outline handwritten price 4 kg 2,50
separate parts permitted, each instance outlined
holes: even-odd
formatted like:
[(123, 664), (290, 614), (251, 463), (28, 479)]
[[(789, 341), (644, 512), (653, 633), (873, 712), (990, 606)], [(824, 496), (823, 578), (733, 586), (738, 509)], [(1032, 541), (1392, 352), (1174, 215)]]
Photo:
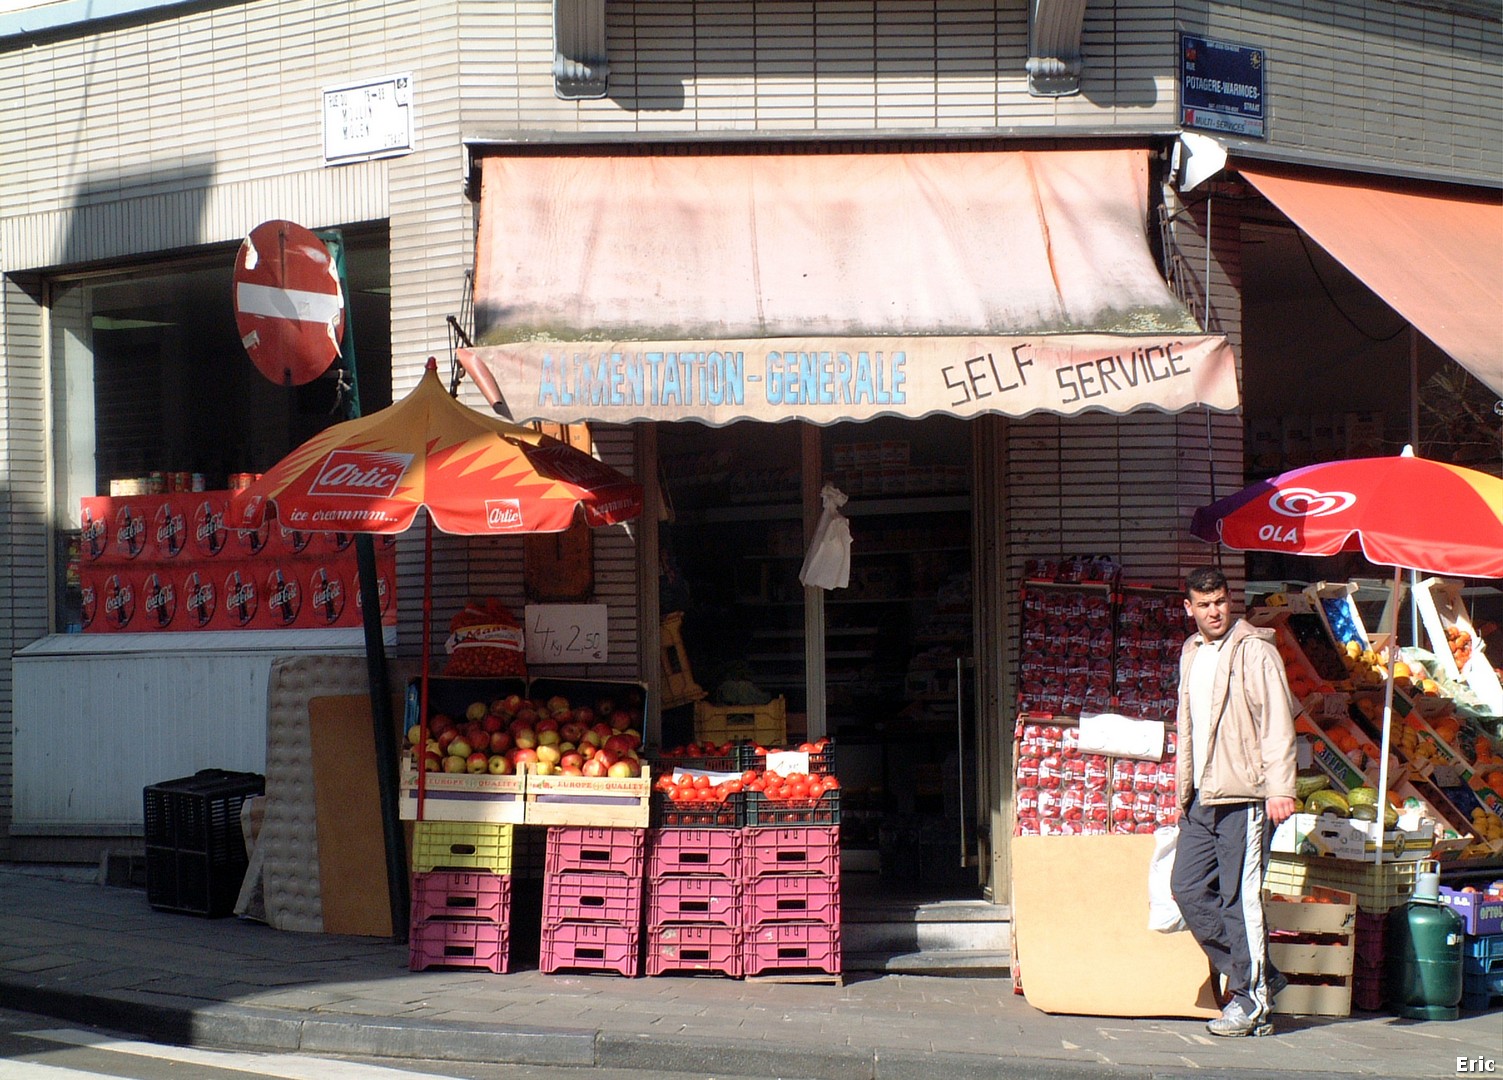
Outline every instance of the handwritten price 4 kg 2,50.
[(535, 627), (532, 632), (536, 639), (533, 645), (541, 655), (551, 659), (602, 659), (604, 640), (600, 632), (588, 632), (577, 626), (560, 628), (546, 627)]

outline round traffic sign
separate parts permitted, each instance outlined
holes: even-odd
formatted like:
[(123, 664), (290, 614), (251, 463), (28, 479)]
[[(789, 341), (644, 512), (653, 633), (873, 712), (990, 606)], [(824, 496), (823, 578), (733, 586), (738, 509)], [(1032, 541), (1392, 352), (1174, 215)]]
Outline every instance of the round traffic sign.
[(287, 220), (272, 220), (257, 226), (241, 244), (233, 274), (236, 324), (246, 351), (257, 368), (278, 385), (301, 385), (321, 376), (339, 353), (346, 309), (336, 266), (328, 249), (310, 230)]

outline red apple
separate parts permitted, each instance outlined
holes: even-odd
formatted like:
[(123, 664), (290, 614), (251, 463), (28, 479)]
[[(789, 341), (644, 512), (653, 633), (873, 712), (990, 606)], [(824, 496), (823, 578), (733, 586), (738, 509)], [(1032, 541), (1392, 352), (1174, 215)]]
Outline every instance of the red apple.
[(512, 732), (514, 745), (519, 748), (528, 749), (535, 748), (538, 744), (538, 738), (533, 729), (523, 727)]
[(477, 722), (483, 718), (487, 711), (487, 707), (485, 703), (476, 701), (468, 705), (466, 711), (466, 720), (473, 722)]
[(424, 764), (425, 771), (440, 771), (442, 768), (442, 759), (440, 755), (432, 752), (425, 753)]
[(493, 775), (505, 775), (511, 773), (513, 766), (512, 761), (504, 754), (497, 753), (490, 756), (488, 760), (488, 772)]
[(623, 759), (610, 766), (607, 771), (608, 776), (614, 778), (623, 778), (637, 776), (641, 772), (635, 760)]
[(489, 761), (489, 756), (485, 753), (477, 751), (469, 755), (466, 759), (466, 771), (469, 773), (482, 773), (488, 771)]
[(595, 752), (591, 760), (600, 761), (608, 768), (621, 759), (621, 755), (618, 753), (609, 749), (603, 748)]
[(441, 751), (447, 752), (447, 750), (453, 741), (459, 737), (459, 732), (451, 726), (439, 732), (437, 736), (437, 741)]
[(615, 710), (616, 706), (614, 699), (607, 697), (601, 697), (597, 702), (595, 708), (595, 712), (602, 717), (608, 716)]
[(512, 747), (512, 737), (507, 731), (496, 731), (489, 736), (489, 749), (492, 754), (503, 754)]
[(509, 716), (515, 713), (521, 707), (523, 700), (518, 694), (512, 694), (506, 697), (494, 700), (490, 705), (490, 710), (498, 714)]
[(614, 731), (623, 731), (633, 726), (633, 718), (631, 713), (623, 709), (618, 709), (609, 714), (609, 724)]
[(597, 714), (595, 710), (587, 706), (581, 706), (573, 710), (572, 717), (573, 721), (587, 727), (593, 725), (597, 720)]
[(559, 730), (562, 741), (569, 742), (577, 744), (587, 729), (587, 725), (571, 720), (561, 724)]
[(572, 712), (572, 707), (567, 699), (560, 695), (554, 695), (547, 700), (546, 707), (546, 711), (551, 715), (555, 716)]
[(616, 734), (607, 739), (604, 744), (604, 749), (615, 753), (620, 756), (624, 756), (635, 748), (636, 743), (628, 736), (624, 734)]
[(559, 763), (562, 771), (572, 767), (577, 768), (583, 765), (585, 760), (582, 754), (578, 750), (562, 753)]
[(531, 748), (519, 748), (511, 752), (511, 756), (514, 764), (518, 766), (535, 763), (539, 760), (538, 755), (536, 750)]
[(588, 777), (604, 777), (607, 773), (608, 767), (605, 763), (593, 758), (581, 765), (581, 774)]
[(458, 757), (462, 759), (467, 758), (473, 751), (472, 745), (461, 736), (450, 741), (446, 751), (449, 756)]
[(522, 726), (531, 727), (537, 722), (539, 715), (537, 711), (529, 706), (524, 706), (515, 713), (512, 722), (513, 726)]
[(446, 755), (442, 761), (442, 770), (446, 773), (460, 773), (466, 771), (466, 759), (456, 755)]
[(439, 733), (445, 730), (453, 729), (457, 726), (454, 720), (445, 714), (441, 713), (436, 713), (428, 720), (428, 727), (431, 733)]
[(599, 735), (602, 746), (605, 739), (607, 739), (616, 732), (609, 724), (603, 721), (599, 721), (589, 729)]
[(558, 771), (560, 775), (577, 776), (585, 776), (582, 766), (572, 764), (568, 765), (560, 764)]
[(494, 733), (502, 731), (505, 726), (505, 722), (503, 718), (493, 713), (488, 713), (481, 722), (482, 727), (489, 733)]

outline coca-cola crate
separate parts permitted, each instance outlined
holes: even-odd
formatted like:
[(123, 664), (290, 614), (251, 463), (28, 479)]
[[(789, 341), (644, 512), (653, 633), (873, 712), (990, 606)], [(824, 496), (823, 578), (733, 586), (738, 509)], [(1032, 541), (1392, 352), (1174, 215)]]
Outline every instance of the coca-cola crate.
[(545, 869), (548, 875), (574, 870), (617, 873), (639, 878), (643, 876), (645, 864), (645, 829), (577, 826), (553, 826), (548, 829)]
[(772, 923), (744, 931), (743, 948), (743, 974), (748, 977), (766, 974), (790, 974), (816, 972), (839, 976), (842, 972), (841, 938), (838, 924), (800, 923)]
[(795, 873), (821, 874), (838, 878), (840, 864), (839, 831), (837, 827), (787, 827), (783, 828), (749, 828), (742, 831), (741, 857), (742, 879), (747, 881), (766, 874)]
[(637, 927), (610, 923), (578, 922), (564, 922), (543, 926), (538, 967), (543, 973), (550, 974), (565, 970), (597, 972), (609, 971), (636, 978), (640, 965), (640, 935)]
[(652, 798), (652, 819), (658, 827), (675, 828), (703, 828), (736, 829), (744, 825), (744, 792), (729, 793), (723, 801), (675, 801), (666, 792), (654, 792)]
[(438, 919), (415, 924), (409, 930), (410, 971), (420, 971), (437, 966), (486, 969), (498, 974), (507, 972), (509, 965), (508, 928), (506, 923), (468, 920), (446, 920)]
[(593, 921), (612, 922), (636, 926), (641, 921), (643, 898), (643, 878), (617, 873), (604, 873), (588, 871), (564, 871), (546, 875), (544, 880), (543, 911), (544, 925), (570, 921)]
[(510, 922), (511, 876), (477, 872), (433, 871), (414, 873), (412, 877), (411, 922), (416, 924), (435, 919), (467, 919), (492, 922)]
[(654, 876), (649, 881), (647, 896), (648, 926), (655, 927), (670, 923), (707, 923), (733, 926), (738, 924), (742, 900), (742, 885), (739, 879), (719, 876), (679, 875)]
[(813, 920), (835, 925), (840, 924), (840, 894), (838, 878), (824, 875), (792, 874), (770, 874), (747, 881), (743, 887), (742, 924), (749, 928), (773, 922), (805, 921)]
[(212, 769), (190, 776), (148, 786), (143, 791), (148, 902), (155, 909), (217, 917), (231, 914), (239, 894), (248, 862), (240, 821), (241, 806), (246, 799), (264, 793), (264, 776)]
[(650, 879), (657, 879), (666, 875), (683, 874), (702, 876), (719, 876), (739, 880), (741, 876), (740, 860), (742, 844), (742, 832), (733, 830), (670, 827), (648, 830), (647, 872)]
[(425, 820), (414, 822), (412, 861), (411, 865), (413, 873), (424, 873), (439, 870), (483, 870), (500, 875), (510, 874), (512, 864), (514, 825), (497, 823), (437, 821)]
[(739, 927), (705, 923), (692, 925), (676, 924), (649, 928), (646, 949), (646, 975), (657, 976), (669, 972), (714, 972), (738, 979), (743, 973), (742, 939)]
[[(798, 753), (797, 747), (758, 747), (756, 743), (743, 742), (736, 744), (736, 771), (763, 770), (767, 767), (767, 754), (772, 753), (789, 752)], [(804, 771), (811, 775), (824, 775), (833, 774), (835, 770), (835, 744), (830, 740), (821, 750), (807, 751), (808, 759), (808, 767)]]
[(745, 791), (744, 814), (746, 827), (775, 826), (838, 826), (840, 822), (840, 790), (827, 790), (817, 799), (771, 799), (764, 792)]

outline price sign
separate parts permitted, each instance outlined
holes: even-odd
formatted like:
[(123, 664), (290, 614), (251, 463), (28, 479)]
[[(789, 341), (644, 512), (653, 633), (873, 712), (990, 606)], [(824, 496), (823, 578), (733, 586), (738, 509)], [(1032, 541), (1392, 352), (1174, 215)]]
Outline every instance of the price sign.
[(524, 615), (524, 634), (527, 663), (549, 665), (580, 663), (600, 663), (608, 660), (607, 610), (605, 604), (591, 605), (526, 605)]

